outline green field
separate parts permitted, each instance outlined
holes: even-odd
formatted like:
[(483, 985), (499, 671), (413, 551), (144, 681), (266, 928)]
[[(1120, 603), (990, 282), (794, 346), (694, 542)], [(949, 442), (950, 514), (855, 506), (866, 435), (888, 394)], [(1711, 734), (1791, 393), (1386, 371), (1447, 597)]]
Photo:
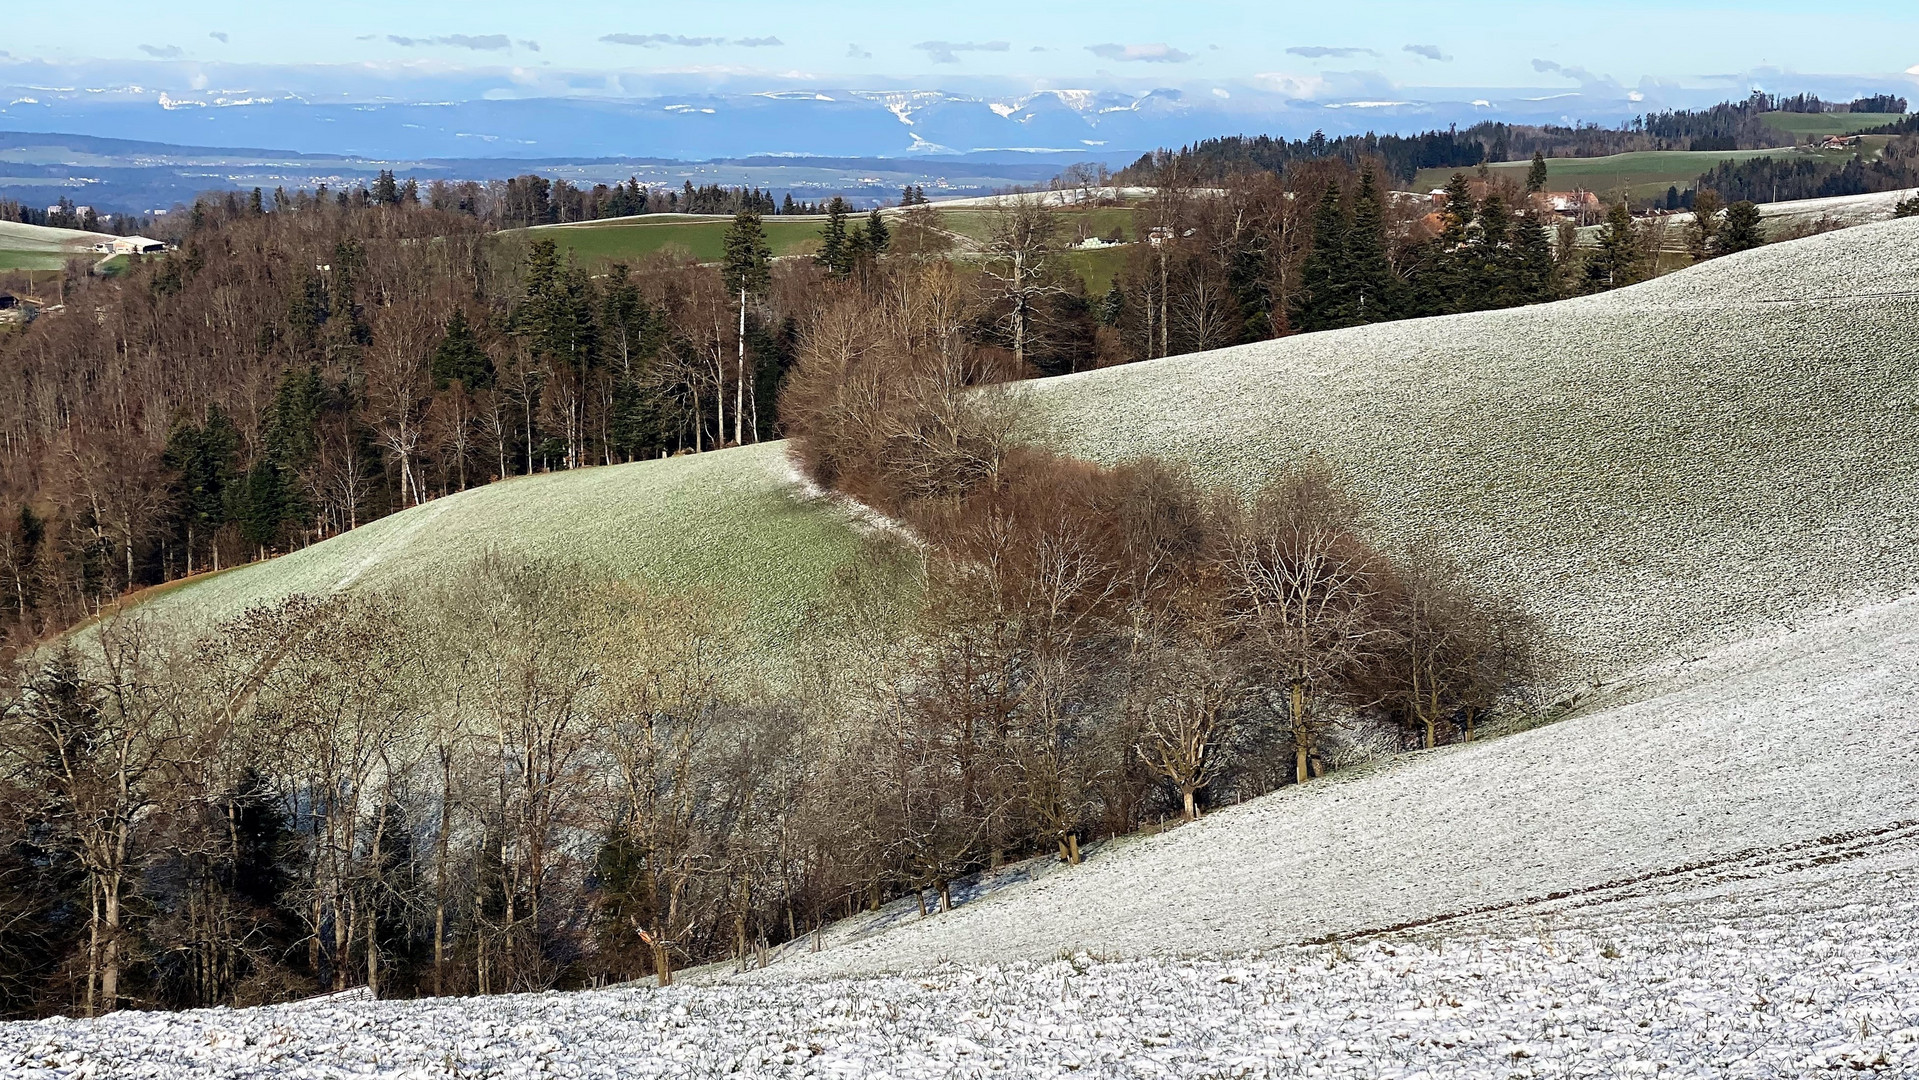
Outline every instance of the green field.
[(26, 251), (6, 249), (0, 249), (0, 271), (11, 270), (58, 270), (64, 265), (64, 258), (60, 253), (41, 250)]
[(1065, 253), (1065, 262), (1084, 282), (1087, 295), (1094, 298), (1102, 297), (1110, 288), (1113, 280), (1124, 267), (1130, 249), (1126, 245), (1094, 249), (1072, 250)]
[[(1699, 176), (1725, 161), (1736, 161), (1801, 152), (1789, 149), (1735, 151), (1645, 151), (1591, 158), (1548, 158), (1548, 190), (1561, 191), (1580, 189), (1594, 192), (1610, 202), (1623, 197), (1640, 201), (1663, 197), (1671, 186), (1683, 190), (1693, 185)], [(1430, 169), (1421, 171), (1414, 180), (1413, 190), (1426, 191), (1444, 186), (1454, 172), (1472, 170)], [(1491, 165), (1492, 172), (1522, 180), (1530, 166), (1530, 161), (1511, 161)]]
[(349, 589), (419, 590), (443, 582), (450, 569), (491, 553), (549, 563), (569, 564), (674, 588), (707, 587), (741, 606), (748, 626), (772, 652), (802, 637), (802, 628), (816, 619), (815, 605), (840, 573), (862, 560), (870, 540), (830, 501), (806, 497), (791, 476), (781, 441), (704, 454), (511, 479), (429, 502), (294, 553), (193, 582), (150, 598), (141, 609), (182, 624), (205, 626), (296, 593), (323, 595)]
[[(662, 251), (672, 251), (701, 262), (718, 262), (723, 256), (723, 238), (732, 218), (725, 216), (652, 215), (645, 219), (514, 231), (510, 234), (554, 240), (561, 251), (573, 253), (583, 265), (600, 266), (618, 261), (633, 262)], [(807, 216), (784, 217), (768, 216), (762, 221), (775, 257), (811, 254), (818, 249), (820, 229), (826, 218)]]
[[(584, 266), (599, 268), (620, 261), (633, 263), (660, 252), (673, 252), (707, 264), (723, 258), (723, 240), (731, 217), (661, 214), (638, 219), (511, 231), (504, 235), (553, 239), (562, 252), (572, 253)], [(824, 216), (767, 216), (762, 219), (774, 257), (806, 256), (818, 251)], [(1127, 207), (1099, 207), (1086, 210), (1062, 210), (1061, 241), (1074, 244), (1082, 235), (1105, 237), (1117, 230), (1129, 240), (1134, 238), (1135, 210)], [(1082, 277), (1091, 295), (1105, 293), (1125, 259), (1125, 247), (1067, 251), (1066, 262)], [(941, 226), (959, 238), (958, 255), (988, 239), (992, 226), (991, 209), (967, 205), (940, 212)]]
[(1833, 134), (1850, 134), (1905, 120), (1905, 114), (1881, 113), (1808, 113), (1770, 112), (1763, 115), (1763, 122), (1776, 129), (1800, 135), (1823, 136)]

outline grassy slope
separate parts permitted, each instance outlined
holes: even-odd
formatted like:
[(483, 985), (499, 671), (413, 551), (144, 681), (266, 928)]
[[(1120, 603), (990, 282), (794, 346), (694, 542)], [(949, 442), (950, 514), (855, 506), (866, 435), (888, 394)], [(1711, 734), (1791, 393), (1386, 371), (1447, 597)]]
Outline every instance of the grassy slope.
[(255, 604), (297, 593), (324, 593), (343, 588), (405, 588), (493, 550), (503, 554), (587, 565), (680, 587), (704, 585), (743, 603), (752, 627), (773, 645), (792, 637), (837, 570), (860, 554), (865, 542), (837, 508), (802, 497), (786, 471), (783, 442), (735, 450), (509, 480), (428, 503), (270, 562), (243, 567), (155, 597), (144, 608), (163, 617), (199, 622), (229, 617)]
[[(515, 235), (535, 235), (551, 239), (586, 265), (602, 265), (616, 261), (632, 262), (670, 247), (703, 262), (717, 262), (723, 257), (723, 237), (731, 219), (723, 216), (655, 215), (642, 218), (516, 231)], [(780, 216), (762, 218), (775, 257), (808, 255), (817, 251), (824, 216)], [(1104, 237), (1117, 228), (1130, 239), (1134, 231), (1134, 211), (1123, 206), (1062, 210), (1062, 233), (1070, 242), (1084, 232)], [(1116, 250), (1070, 252), (1068, 262), (1087, 281), (1089, 292), (1104, 292), (1124, 254)], [(940, 212), (943, 226), (966, 241), (977, 243), (988, 236), (991, 226), (991, 210), (969, 205)]]
[[(1789, 154), (1794, 150), (1768, 150), (1719, 152), (1693, 151), (1645, 151), (1590, 158), (1548, 158), (1548, 190), (1571, 190), (1575, 188), (1592, 191), (1609, 200), (1615, 200), (1623, 194), (1633, 199), (1646, 199), (1664, 196), (1670, 185), (1683, 190), (1721, 162)], [(1426, 191), (1444, 186), (1453, 172), (1462, 170), (1430, 169), (1419, 172), (1413, 184), (1413, 190)], [(1491, 170), (1513, 174), (1514, 179), (1523, 179), (1530, 161), (1513, 161), (1490, 165)]]
[[(602, 224), (586, 224), (526, 231), (526, 234), (554, 240), (561, 250), (573, 252), (583, 264), (602, 264), (620, 260), (631, 262), (672, 247), (702, 262), (718, 262), (723, 256), (723, 237), (732, 218), (719, 216), (660, 215)], [(771, 217), (762, 219), (775, 257), (809, 254), (817, 250), (824, 217)]]
[(56, 270), (64, 266), (65, 256), (59, 253), (40, 250), (20, 250), (0, 248), (0, 270)]
[(1813, 135), (1848, 134), (1884, 126), (1904, 119), (1905, 114), (1879, 113), (1805, 113), (1771, 112), (1763, 116), (1763, 122), (1776, 129), (1800, 135)]
[(1869, 225), (1732, 256), (1617, 293), (1542, 306), (1337, 331), (1069, 376), (1027, 386), (1043, 436), (1066, 451), (1109, 462), (1148, 453), (1189, 460), (1206, 479), (1244, 488), (1311, 454), (1330, 462), (1376, 508), (1382, 529), (1404, 541), (1432, 533), (1481, 580), (1524, 596), (1571, 655), (1573, 674), (1597, 675), (1682, 652), (1700, 642), (1842, 599), (1919, 585), (1919, 340), (1919, 294), (1919, 219)]

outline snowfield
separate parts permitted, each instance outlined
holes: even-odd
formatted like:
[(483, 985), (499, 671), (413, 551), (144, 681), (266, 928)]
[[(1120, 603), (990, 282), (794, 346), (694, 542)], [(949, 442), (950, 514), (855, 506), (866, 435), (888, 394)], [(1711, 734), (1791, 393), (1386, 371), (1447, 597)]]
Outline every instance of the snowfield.
[(1097, 858), (927, 919), (888, 920), (884, 932), (860, 934), (856, 922), (820, 953), (797, 952), (767, 972), (785, 977), (863, 974), (923, 969), (945, 961), (1044, 960), (1066, 949), (1128, 958), (1255, 949), (1527, 907), (1557, 893), (1603, 894), (1714, 867), (1822, 851), (1919, 824), (1919, 596), (1720, 650), (1664, 674), (1638, 699), (1496, 739), (1388, 758), (1211, 814), (1195, 824), (1110, 845)]
[(643, 988), (470, 1000), (309, 1004), (0, 1025), (0, 1075), (27, 1078), (241, 1078), (823, 1077), (1352, 1077), (1356, 1078), (1665, 1077), (1762, 1078), (1829, 1073), (1911, 1075), (1919, 1063), (1919, 846), (1910, 835), (1897, 845), (1798, 867), (1755, 868), (1686, 887), (1443, 934), (1397, 933), (1231, 959), (1098, 960), (1082, 955), (1054, 960), (939, 967), (914, 975), (651, 990)]
[(1837, 1070), (1910, 1075), (1919, 1068), (1919, 668), (1919, 596), (1730, 647), (1666, 673), (1638, 699), (1519, 734), (1392, 760), (1263, 798), (1159, 835), (1109, 846), (1090, 860), (927, 918), (856, 922), (784, 951), (766, 971), (695, 970), (677, 987), (420, 1002), (323, 1001), (267, 1008), (0, 1024), (0, 1076), (45, 1078), (328, 1077), (969, 1076), (1668, 1077), (1760, 1078)]
[(1402, 542), (1432, 535), (1484, 584), (1517, 595), (1536, 612), (1565, 655), (1568, 686), (1682, 656), (1755, 630), (1919, 589), (1919, 218), (1873, 224), (1741, 253), (1628, 289), (1554, 304), (1324, 332), (1023, 384), (1043, 438), (1066, 452), (1110, 462), (1149, 453), (1187, 461), (1207, 480), (1250, 489), (1288, 464), (1318, 455), (1374, 506), (1381, 530)]

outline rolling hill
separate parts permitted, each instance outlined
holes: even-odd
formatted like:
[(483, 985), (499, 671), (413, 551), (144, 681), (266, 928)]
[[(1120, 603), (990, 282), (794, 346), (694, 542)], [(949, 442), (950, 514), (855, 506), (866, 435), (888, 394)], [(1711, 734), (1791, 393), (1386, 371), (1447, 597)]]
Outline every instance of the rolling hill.
[(705, 587), (740, 605), (749, 625), (773, 651), (792, 639), (839, 569), (860, 557), (865, 542), (858, 524), (831, 500), (808, 495), (785, 462), (784, 443), (768, 443), (700, 455), (517, 478), (428, 502), (275, 560), (247, 565), (169, 588), (141, 606), (144, 613), (179, 624), (202, 627), (297, 593), (325, 594), (354, 588), (403, 590), (442, 577), (461, 564), (491, 553), (646, 578), (673, 588)]
[(1919, 585), (1919, 488), (1919, 244), (1919, 219), (1874, 224), (1734, 255), (1621, 291), (1546, 305), (1333, 331), (1026, 384), (1042, 438), (1068, 452), (1110, 462), (1149, 453), (1187, 460), (1205, 478), (1247, 489), (1289, 461), (1315, 454), (1335, 466), (1374, 507), (1381, 529), (1402, 542), (1433, 534), (1485, 584), (1523, 596), (1564, 647), (1574, 670), (1592, 678), (1671, 656), (1759, 625)]
[[(350, 1068), (405, 1075), (1170, 1075), (1460, 1076), (1673, 1074), (1754, 1077), (1845, 1070), (1896, 1074), (1919, 1056), (1919, 594), (1919, 219), (1870, 225), (1743, 253), (1612, 294), (1549, 305), (1315, 334), (1028, 384), (1035, 438), (1100, 461), (1159, 453), (1239, 488), (1311, 454), (1343, 473), (1396, 542), (1430, 535), (1482, 581), (1515, 593), (1542, 618), (1574, 675), (1609, 685), (1566, 719), (1496, 738), (1381, 760), (1156, 834), (1108, 843), (1083, 865), (988, 889), (937, 917), (910, 917), (911, 901), (790, 944), (761, 972), (689, 972), (691, 985), (454, 1001), (350, 1002), (0, 1025), (0, 1069), (39, 1075), (336, 1075)], [(850, 516), (798, 489), (775, 445), (514, 481), (444, 499), (288, 557), (175, 590), (152, 608), (205, 617), (288, 591), (405, 584), (488, 546), (729, 589), (777, 642), (859, 544)]]
[[(1593, 192), (1609, 202), (1625, 198), (1636, 201), (1664, 198), (1670, 186), (1685, 190), (1722, 162), (1739, 162), (1758, 158), (1821, 154), (1816, 149), (1788, 148), (1721, 151), (1639, 151), (1588, 158), (1549, 158), (1547, 188), (1556, 191), (1579, 189)], [(1471, 170), (1447, 169), (1425, 169), (1416, 176), (1411, 189), (1422, 192), (1443, 186), (1454, 172)], [(1509, 161), (1491, 164), (1491, 170), (1522, 182), (1531, 161)], [(1824, 154), (1826, 159), (1840, 164), (1851, 154)]]
[[(1189, 461), (1205, 480), (1247, 489), (1287, 463), (1312, 455), (1331, 463), (1371, 505), (1384, 536), (1401, 543), (1432, 535), (1482, 583), (1514, 594), (1537, 613), (1568, 663), (1568, 683), (1606, 679), (1762, 627), (1918, 586), (1919, 427), (1919, 220), (1900, 219), (1737, 254), (1619, 292), (1534, 307), (1377, 325), (1172, 358), (1025, 384), (1037, 438), (1068, 452), (1110, 462), (1149, 453)], [(752, 603), (757, 624), (783, 632), (859, 545), (844, 513), (800, 494), (777, 442), (721, 453), (512, 480), (429, 503), (283, 558), (170, 591), (155, 605), (197, 618), (233, 614), (260, 597), (431, 574), (452, 554), (498, 548), (593, 563), (682, 583), (715, 580)]]

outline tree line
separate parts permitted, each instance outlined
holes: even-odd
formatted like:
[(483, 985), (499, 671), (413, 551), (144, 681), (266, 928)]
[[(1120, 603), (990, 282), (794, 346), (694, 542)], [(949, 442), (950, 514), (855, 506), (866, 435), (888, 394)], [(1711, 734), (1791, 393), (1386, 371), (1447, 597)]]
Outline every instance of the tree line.
[(500, 477), (649, 457), (774, 436), (778, 388), (811, 287), (803, 273), (757, 294), (744, 317), (718, 269), (664, 259), (590, 274), (546, 241), (497, 238), (477, 218), (424, 205), (340, 202), (316, 191), (254, 204), (236, 195), (197, 204), (178, 252), (104, 280), (69, 271), (68, 296), (94, 317), (43, 317), (21, 332), (0, 335), (6, 403), (0, 421), (0, 561), (12, 644), (92, 616), (124, 591), (314, 542), (403, 507)]
[(1357, 167), (1363, 160), (1375, 161), (1383, 179), (1410, 182), (1421, 169), (1459, 169), (1506, 161), (1524, 160), (1537, 153), (1549, 157), (1591, 157), (1646, 150), (1735, 150), (1792, 146), (1796, 136), (1763, 121), (1768, 111), (1904, 113), (1906, 100), (1891, 94), (1869, 95), (1845, 104), (1823, 102), (1811, 95), (1783, 97), (1756, 91), (1748, 98), (1696, 110), (1669, 110), (1643, 115), (1614, 128), (1595, 125), (1523, 125), (1494, 121), (1403, 136), (1370, 133), (1329, 138), (1322, 132), (1294, 140), (1271, 136), (1233, 136), (1202, 140), (1177, 149), (1151, 151), (1114, 175), (1116, 184), (1156, 185), (1171, 177), (1215, 182), (1233, 174), (1252, 170), (1281, 171), (1300, 162), (1337, 158)]

